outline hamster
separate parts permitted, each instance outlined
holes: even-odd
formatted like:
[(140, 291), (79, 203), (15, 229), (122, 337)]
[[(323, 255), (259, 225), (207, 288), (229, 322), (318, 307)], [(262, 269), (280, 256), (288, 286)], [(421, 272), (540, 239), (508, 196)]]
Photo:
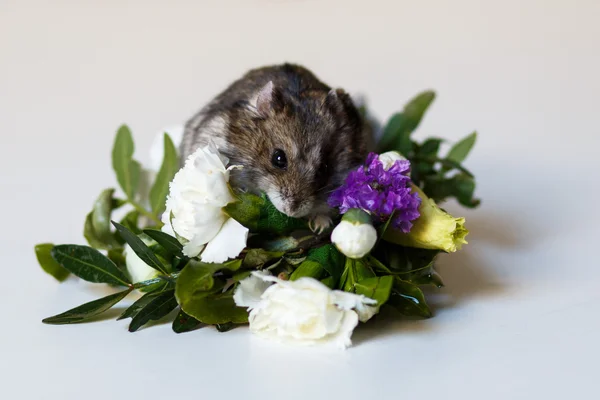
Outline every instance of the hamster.
[(331, 89), (306, 68), (296, 65), (284, 64), (251, 70), (240, 79), (234, 82), (186, 123), (180, 150), (183, 161), (197, 149), (212, 142), (224, 156), (228, 157), (231, 165), (242, 165), (244, 168), (232, 170), (230, 181), (233, 187), (256, 193), (264, 192), (277, 209), (289, 216), (298, 218), (307, 217), (312, 230), (320, 232), (331, 224), (331, 211), (327, 204), (328, 195), (342, 184), (348, 172), (363, 162), (367, 152), (367, 140), (362, 117), (348, 94), (340, 89)]

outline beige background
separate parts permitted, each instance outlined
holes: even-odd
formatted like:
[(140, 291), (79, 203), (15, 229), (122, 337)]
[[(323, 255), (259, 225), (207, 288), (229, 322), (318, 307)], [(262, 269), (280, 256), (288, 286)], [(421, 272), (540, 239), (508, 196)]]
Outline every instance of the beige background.
[[(2, 398), (164, 398), (194, 391), (193, 397), (316, 398), (531, 398), (592, 397), (600, 351), (597, 341), (600, 268), (593, 251), (598, 245), (600, 218), (597, 209), (600, 135), (597, 110), (600, 105), (600, 2), (592, 0), (422, 1), (12, 1), (0, 0), (0, 179), (3, 228), (0, 239), (3, 273), (0, 377)], [(453, 142), (477, 128), (480, 140), (466, 164), (477, 175), (482, 208), (468, 212), (451, 203), (449, 209), (467, 216), (470, 243), (461, 254), (442, 258), (440, 268), (448, 286), (431, 299), (438, 316), (428, 321), (382, 322), (355, 332), (356, 347), (346, 353), (291, 349), (256, 340), (243, 327), (222, 336), (209, 329), (177, 337), (167, 324), (128, 335), (125, 323), (105, 322), (67, 327), (43, 326), (38, 320), (99, 296), (99, 291), (77, 281), (60, 286), (39, 271), (32, 253), (34, 242), (81, 242), (82, 220), (101, 189), (115, 184), (109, 158), (115, 128), (124, 121), (132, 127), (137, 143), (137, 157), (145, 161), (155, 132), (184, 120), (248, 68), (285, 61), (303, 63), (329, 84), (367, 95), (373, 113), (384, 120), (420, 90), (434, 88), (439, 96), (416, 135), (440, 135)]]

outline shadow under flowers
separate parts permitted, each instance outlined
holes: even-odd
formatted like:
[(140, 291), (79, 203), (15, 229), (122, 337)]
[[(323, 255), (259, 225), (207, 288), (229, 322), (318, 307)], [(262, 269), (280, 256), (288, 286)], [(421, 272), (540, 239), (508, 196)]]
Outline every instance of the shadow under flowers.
[(441, 254), (436, 263), (436, 269), (441, 275), (445, 285), (443, 288), (427, 287), (422, 288), (428, 303), (434, 315), (433, 319), (406, 318), (390, 307), (383, 307), (380, 313), (367, 324), (360, 324), (353, 337), (353, 341), (356, 345), (376, 338), (417, 331), (424, 333), (436, 329), (435, 316), (443, 313), (448, 310), (460, 307), (474, 297), (501, 295), (506, 290), (507, 281), (500, 279), (498, 275), (506, 266), (500, 265), (495, 254), (505, 251), (514, 251), (534, 245), (534, 241), (540, 238), (539, 233), (533, 234), (534, 228), (521, 226), (515, 221), (505, 216), (476, 213), (470, 214), (481, 214), (467, 216), (467, 227), (471, 233), (467, 238), (469, 242), (462, 250), (452, 254)]

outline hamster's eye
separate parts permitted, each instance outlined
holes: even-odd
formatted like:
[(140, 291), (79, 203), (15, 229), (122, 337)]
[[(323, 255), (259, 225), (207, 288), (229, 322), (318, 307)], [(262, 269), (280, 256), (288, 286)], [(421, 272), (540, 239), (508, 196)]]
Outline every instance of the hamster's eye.
[(286, 155), (284, 151), (280, 149), (276, 149), (273, 153), (271, 160), (273, 166), (279, 169), (286, 170), (288, 165)]

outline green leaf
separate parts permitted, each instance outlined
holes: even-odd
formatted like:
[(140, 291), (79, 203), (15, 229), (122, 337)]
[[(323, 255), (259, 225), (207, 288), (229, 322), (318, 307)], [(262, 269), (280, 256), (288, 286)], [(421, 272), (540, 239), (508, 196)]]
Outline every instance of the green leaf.
[(347, 258), (345, 264), (344, 271), (340, 280), (339, 286), (342, 290), (350, 292), (355, 292), (355, 287), (357, 282), (366, 280), (375, 276), (374, 272), (369, 268), (362, 259), (355, 259)]
[(233, 259), (222, 264), (222, 268), (231, 272), (235, 272), (239, 270), (242, 266), (242, 260), (240, 259)]
[(391, 305), (401, 313), (407, 316), (417, 316), (427, 318), (431, 317), (432, 314), (425, 300), (423, 293), (416, 285), (395, 277), (392, 294), (389, 298), (387, 304)]
[(237, 307), (233, 299), (232, 291), (224, 293), (214, 294), (197, 298), (185, 305), (182, 304), (182, 308), (185, 312), (203, 323), (212, 325), (229, 323), (229, 322), (238, 324), (248, 322), (248, 313), (246, 308)]
[(294, 281), (300, 278), (305, 277), (311, 277), (316, 279), (320, 279), (324, 276), (326, 272), (319, 262), (311, 260), (305, 260), (295, 269), (289, 278), (290, 281)]
[(418, 154), (424, 156), (431, 156), (435, 157), (439, 150), (440, 145), (443, 140), (438, 138), (427, 138), (419, 147)]
[(194, 301), (197, 296), (205, 296), (211, 293), (215, 284), (213, 274), (224, 266), (221, 264), (210, 264), (201, 262), (191, 259), (181, 272), (177, 280), (175, 295), (179, 303), (185, 311), (185, 305)]
[(84, 225), (84, 236), (89, 245), (94, 248), (97, 249), (107, 250), (109, 247), (105, 242), (98, 237), (93, 227), (93, 211), (87, 214)]
[(147, 245), (136, 235), (122, 225), (114, 221), (111, 221), (119, 233), (141, 260), (145, 262), (149, 266), (164, 274), (169, 274), (166, 268)]
[(336, 282), (334, 281), (333, 277), (330, 276), (326, 278), (321, 280), (321, 284), (322, 283), (331, 289), (334, 289), (335, 287)]
[(368, 257), (369, 262), (376, 270), (380, 270), (387, 274), (393, 274), (404, 280), (417, 285), (433, 285), (439, 287), (443, 287), (443, 283), (441, 278), (434, 269), (435, 258), (440, 252), (436, 250), (421, 249), (405, 247), (386, 242), (382, 243), (381, 247), (377, 249), (377, 254), (385, 263), (385, 265), (373, 256)]
[(126, 260), (124, 254), (124, 249), (122, 248), (118, 248), (116, 249), (112, 249), (107, 252), (107, 257), (120, 269), (124, 271), (126, 270)]
[(140, 213), (138, 211), (134, 210), (129, 212), (122, 218), (122, 219), (119, 223), (125, 227), (130, 231), (137, 235), (143, 232), (142, 231), (142, 230), (138, 228), (138, 225)]
[(153, 239), (172, 255), (182, 258), (186, 258), (183, 254), (183, 245), (174, 237), (170, 235), (159, 230), (150, 229), (146, 229), (142, 232), (144, 233)]
[(475, 183), (474, 178), (464, 173), (460, 173), (450, 178), (446, 178), (437, 176), (433, 177), (429, 177), (425, 179), (425, 183), (423, 190), (430, 198), (439, 203), (449, 197), (455, 197), (461, 205), (471, 208), (478, 206), (481, 203), (479, 199), (473, 198), (475, 187)]
[(307, 260), (316, 261), (333, 277), (336, 283), (340, 278), (344, 268), (345, 257), (341, 254), (333, 244), (327, 244), (320, 247), (311, 249), (308, 253)]
[(178, 314), (174, 320), (173, 319), (172, 328), (175, 333), (183, 333), (191, 331), (196, 329), (202, 326), (202, 323), (191, 316), (187, 314), (181, 309)]
[(166, 316), (177, 307), (177, 302), (174, 295), (175, 291), (173, 288), (162, 292), (155, 296), (140, 310), (136, 313), (131, 322), (128, 329), (130, 332), (134, 332), (144, 325), (152, 320), (158, 320)]
[(53, 248), (51, 252), (52, 257), (62, 266), (77, 276), (87, 281), (97, 283), (104, 283), (129, 286), (131, 282), (123, 272), (108, 258), (96, 250), (90, 247), (77, 245), (58, 245)]
[(276, 259), (280, 259), (284, 254), (284, 252), (272, 252), (261, 249), (249, 249), (246, 254), (243, 261), (242, 265), (246, 268), (255, 268), (263, 266), (264, 264), (268, 262)]
[[(156, 286), (154, 290), (146, 293), (138, 299), (120, 315), (117, 319), (118, 320), (135, 317), (151, 300), (169, 287), (169, 283), (161, 280), (160, 285)], [(138, 288), (137, 283), (133, 288)]]
[(106, 311), (115, 305), (128, 295), (133, 289), (129, 288), (127, 290), (104, 297), (84, 304), (60, 314), (42, 320), (43, 323), (50, 324), (69, 324), (83, 322), (93, 317)]
[(453, 146), (446, 157), (446, 159), (453, 161), (457, 163), (461, 163), (467, 156), (476, 142), (477, 133), (473, 131), (473, 133), (464, 138)]
[(265, 195), (260, 197), (250, 193), (236, 193), (238, 201), (226, 205), (223, 209), (227, 214), (249, 229), (253, 232), (275, 234), (275, 235), (286, 234), (296, 230), (309, 228), (305, 220), (289, 217), (276, 209), (275, 207)]
[(96, 200), (93, 207), (91, 220), (94, 233), (97, 238), (109, 248), (113, 247), (115, 243), (111, 229), (110, 220), (112, 212), (112, 204), (114, 189), (110, 188), (103, 191)]
[(160, 276), (162, 277), (158, 277), (150, 279), (143, 281), (137, 282), (132, 286), (136, 289), (138, 289), (143, 292), (152, 292), (161, 287), (163, 286), (157, 284), (160, 283), (164, 284), (165, 282), (165, 276)]
[(394, 150), (399, 152), (406, 156), (410, 154), (412, 150), (412, 144), (410, 138), (411, 133), (417, 128), (423, 116), (428, 108), (435, 98), (435, 93), (431, 91), (426, 91), (419, 94), (410, 101), (404, 108), (403, 112), (393, 115), (386, 125), (378, 146), (378, 153)]
[(137, 191), (141, 170), (140, 164), (132, 158), (134, 151), (134, 144), (130, 129), (126, 125), (122, 125), (118, 130), (113, 146), (112, 157), (113, 168), (120, 186), (128, 199), (133, 200)]
[(215, 326), (218, 332), (222, 333), (227, 332), (235, 328), (236, 326), (237, 325), (231, 322), (227, 322), (229, 323), (220, 324), (216, 324)]
[[(235, 270), (236, 264), (211, 264), (190, 260), (181, 272), (176, 283), (175, 295), (180, 306), (183, 311), (201, 322), (208, 324), (223, 324), (229, 322), (239, 323), (247, 321), (247, 311), (234, 305), (231, 292), (221, 293), (224, 286), (224, 280), (212, 276), (217, 272), (223, 269)], [(237, 265), (239, 266), (239, 259)]]
[(361, 280), (355, 284), (355, 291), (357, 294), (361, 294), (377, 301), (380, 306), (387, 302), (391, 292), (394, 281), (393, 276), (381, 276), (379, 277), (373, 277)]
[(38, 262), (44, 271), (53, 277), (60, 282), (61, 282), (68, 278), (70, 273), (51, 257), (51, 252), (54, 247), (54, 244), (48, 243), (43, 243), (35, 246), (35, 252)]
[[(267, 251), (278, 252), (286, 252), (298, 248), (301, 242), (295, 238), (291, 236), (287, 236), (281, 237), (274, 239), (265, 240), (261, 240), (260, 234), (252, 238), (249, 238), (249, 247), (259, 247)], [(257, 240), (257, 246), (251, 246), (250, 243), (251, 240)]]
[(169, 191), (169, 185), (179, 168), (179, 161), (177, 151), (171, 139), (166, 132), (164, 135), (164, 156), (162, 165), (156, 177), (154, 184), (151, 189), (150, 194), (150, 203), (152, 211), (155, 215), (159, 215), (164, 211), (166, 199)]

